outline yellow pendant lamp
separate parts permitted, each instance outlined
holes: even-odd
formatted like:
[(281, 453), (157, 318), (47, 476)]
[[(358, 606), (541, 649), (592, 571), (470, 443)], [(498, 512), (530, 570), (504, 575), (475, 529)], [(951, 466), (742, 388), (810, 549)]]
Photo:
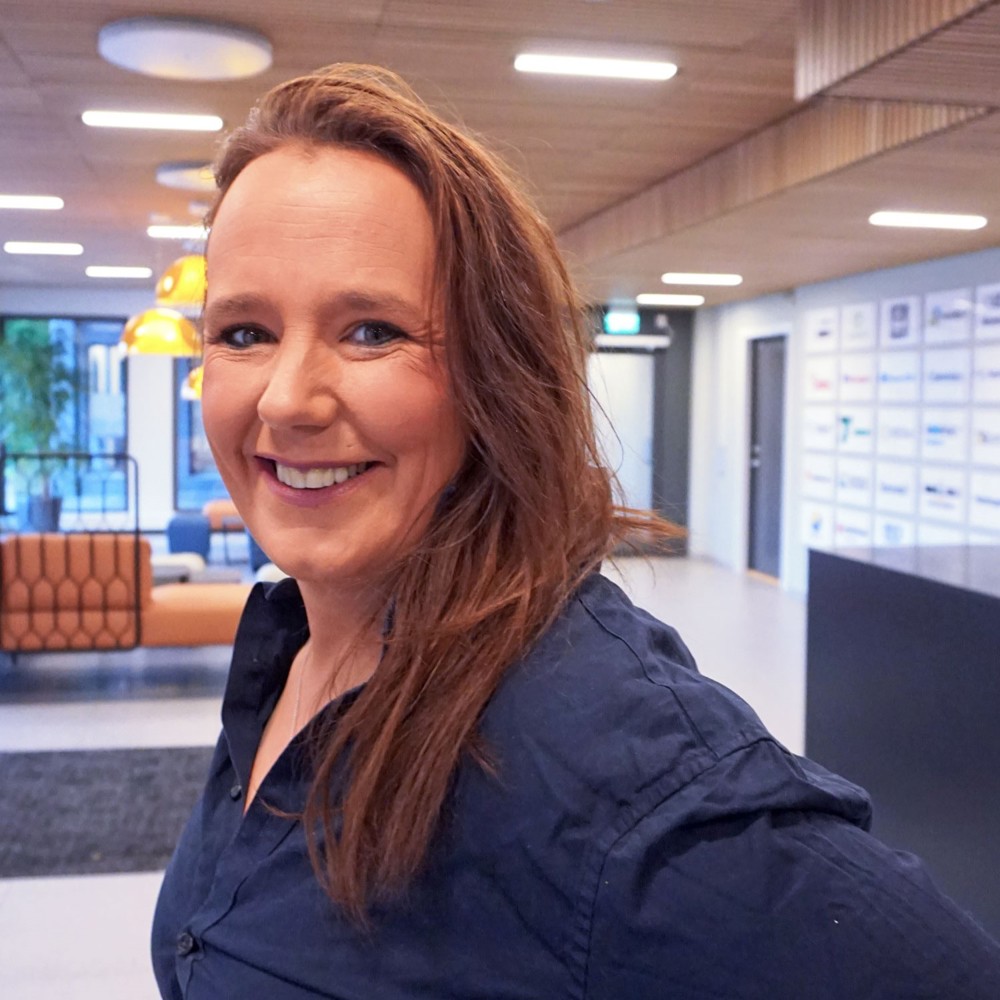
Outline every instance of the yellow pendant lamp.
[(156, 286), (157, 305), (179, 308), (201, 307), (204, 302), (206, 290), (206, 264), (204, 254), (189, 254), (176, 259), (166, 270), (160, 278)]
[(120, 343), (127, 354), (144, 354), (167, 355), (178, 357), (198, 356), (201, 352), (200, 337), (194, 324), (178, 312), (163, 308), (152, 308), (134, 316), (125, 324)]
[(192, 402), (200, 401), (202, 394), (203, 372), (203, 365), (199, 365), (189, 371), (181, 387), (180, 394), (182, 399)]

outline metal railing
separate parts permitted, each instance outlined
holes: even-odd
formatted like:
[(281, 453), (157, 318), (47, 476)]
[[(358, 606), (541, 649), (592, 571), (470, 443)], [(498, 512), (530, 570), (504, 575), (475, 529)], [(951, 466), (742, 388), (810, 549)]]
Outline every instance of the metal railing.
[(138, 516), (138, 468), (134, 457), (124, 453), (97, 454), (76, 452), (16, 453), (0, 450), (0, 648), (10, 652), (37, 652), (132, 649), (141, 643), (142, 566)]

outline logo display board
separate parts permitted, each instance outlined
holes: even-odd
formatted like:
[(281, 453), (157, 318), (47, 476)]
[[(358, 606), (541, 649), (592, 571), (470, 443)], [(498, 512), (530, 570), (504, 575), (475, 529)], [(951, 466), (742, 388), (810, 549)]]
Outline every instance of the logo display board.
[(923, 295), (906, 294), (886, 299), (810, 309), (801, 314), (804, 355), (801, 436), (801, 540), (808, 546), (822, 548), (868, 545), (891, 546), (979, 543), (1000, 545), (1000, 280), (983, 285), (929, 290)]

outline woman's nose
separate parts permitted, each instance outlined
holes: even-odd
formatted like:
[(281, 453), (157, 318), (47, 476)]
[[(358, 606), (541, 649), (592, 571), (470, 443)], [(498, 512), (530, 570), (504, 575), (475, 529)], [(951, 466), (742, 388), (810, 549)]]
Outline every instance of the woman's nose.
[(327, 426), (333, 420), (337, 410), (337, 362), (329, 348), (317, 341), (304, 342), (287, 335), (277, 346), (266, 376), (267, 380), (258, 402), (258, 415), (264, 424), (280, 428)]

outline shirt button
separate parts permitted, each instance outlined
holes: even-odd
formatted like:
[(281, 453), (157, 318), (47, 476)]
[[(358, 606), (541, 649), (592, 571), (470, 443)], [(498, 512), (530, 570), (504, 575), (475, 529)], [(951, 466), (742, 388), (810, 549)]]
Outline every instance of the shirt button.
[(187, 956), (195, 950), (197, 946), (197, 942), (193, 935), (187, 931), (183, 931), (178, 936), (176, 942), (176, 951), (178, 956), (183, 957)]
[(236, 801), (241, 797), (242, 793), (242, 787), (239, 783), (235, 783), (231, 788), (229, 793), (232, 800)]

